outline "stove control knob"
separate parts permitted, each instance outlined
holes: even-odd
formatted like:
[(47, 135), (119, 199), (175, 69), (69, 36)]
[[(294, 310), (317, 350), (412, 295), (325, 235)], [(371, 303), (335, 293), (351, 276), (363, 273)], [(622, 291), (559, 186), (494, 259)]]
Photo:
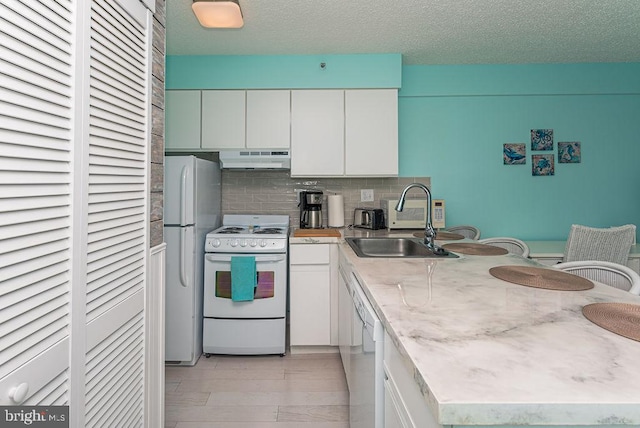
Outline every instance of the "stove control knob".
[(261, 248), (262, 247), (266, 247), (267, 246), (267, 242), (264, 240), (260, 240), (259, 244)]
[(246, 247), (247, 245), (247, 241), (243, 239), (240, 242), (240, 246), (242, 247)]
[(232, 247), (236, 247), (238, 244), (238, 240), (236, 239), (234, 239), (230, 241), (231, 248)]
[(249, 243), (250, 246), (252, 247), (256, 247), (257, 243), (257, 241), (255, 240), (251, 240)]
[(217, 239), (217, 238), (213, 240), (212, 245), (212, 246), (216, 248), (220, 247), (221, 243), (220, 239)]

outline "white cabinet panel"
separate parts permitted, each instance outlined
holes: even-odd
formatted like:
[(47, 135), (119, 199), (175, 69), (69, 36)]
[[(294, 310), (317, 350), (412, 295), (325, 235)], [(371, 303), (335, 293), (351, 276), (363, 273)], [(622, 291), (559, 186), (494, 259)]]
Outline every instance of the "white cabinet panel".
[(292, 266), (290, 273), (290, 346), (330, 345), (330, 280), (329, 266), (315, 265), (311, 266)]
[(384, 354), (385, 390), (385, 410), (389, 409), (393, 412), (389, 419), (390, 426), (399, 422), (401, 427), (422, 428), (441, 428), (429, 408), (425, 398), (420, 391), (412, 373), (407, 368), (400, 353), (391, 337), (385, 331)]
[(345, 175), (352, 176), (396, 176), (398, 172), (398, 123), (397, 90), (393, 89), (377, 90), (345, 90)]
[(197, 90), (167, 90), (165, 94), (165, 149), (169, 151), (174, 150), (199, 150), (201, 138), (201, 91)]
[(352, 338), (354, 307), (352, 301), (350, 289), (346, 277), (347, 274), (341, 266), (339, 270), (338, 281), (338, 334), (339, 338), (338, 341), (339, 349), (348, 387), (351, 388), (351, 381), (350, 358)]
[(256, 90), (252, 91), (232, 90), (167, 90), (166, 95), (166, 151), (176, 151), (208, 149), (212, 150), (253, 148), (276, 149), (290, 149), (290, 90)]
[(291, 176), (342, 176), (344, 172), (344, 90), (293, 90), (291, 94)]
[(384, 424), (385, 428), (412, 428), (413, 425), (395, 384), (392, 378), (390, 378), (388, 373), (385, 373), (385, 380), (384, 384), (385, 390), (385, 403), (384, 410), (385, 422)]
[(328, 265), (330, 262), (330, 251), (329, 244), (297, 244), (293, 246), (289, 256), (291, 265), (312, 265), (317, 264)]
[(245, 144), (245, 102), (246, 92), (242, 90), (206, 90), (202, 92), (202, 141), (201, 145), (202, 149), (210, 149), (214, 150), (225, 149), (233, 149), (244, 148)]
[(398, 134), (397, 89), (373, 89), (371, 90), (302, 90), (292, 91), (291, 142), (291, 175), (304, 177), (325, 176), (398, 176)]
[(332, 274), (331, 257), (332, 247), (337, 251), (337, 244), (296, 244), (290, 246), (289, 256), (290, 260), (289, 286), (290, 300), (290, 346), (327, 346), (332, 345)]
[(251, 90), (246, 92), (246, 148), (283, 149), (290, 149), (290, 124), (291, 120), (290, 103), (290, 90)]

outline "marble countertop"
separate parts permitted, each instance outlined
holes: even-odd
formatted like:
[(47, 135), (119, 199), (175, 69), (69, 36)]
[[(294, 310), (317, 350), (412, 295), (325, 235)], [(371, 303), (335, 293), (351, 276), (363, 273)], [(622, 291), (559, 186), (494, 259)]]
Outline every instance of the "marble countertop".
[(551, 291), (512, 284), (492, 277), (489, 273), (490, 267), (502, 265), (541, 265), (518, 256), (462, 256), (458, 259), (415, 259), (359, 258), (342, 239), (340, 249), (353, 268), (373, 306), (404, 357), (407, 368), (412, 371), (428, 405), (441, 425), (640, 425), (640, 343), (604, 330), (584, 318), (580, 309), (586, 304), (596, 302), (626, 302), (640, 304), (640, 297), (597, 283), (594, 289), (586, 291)]

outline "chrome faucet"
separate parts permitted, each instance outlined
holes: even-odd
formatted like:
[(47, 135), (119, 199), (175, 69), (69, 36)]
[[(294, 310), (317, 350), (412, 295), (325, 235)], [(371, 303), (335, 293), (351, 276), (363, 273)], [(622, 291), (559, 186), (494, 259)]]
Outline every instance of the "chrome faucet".
[(425, 227), (425, 232), (424, 243), (435, 255), (447, 255), (448, 252), (435, 244), (436, 232), (432, 226), (431, 217), (431, 213), (432, 197), (429, 189), (424, 185), (420, 183), (411, 183), (403, 191), (395, 208), (396, 211), (401, 212), (403, 211), (405, 201), (407, 192), (412, 188), (417, 187), (424, 191), (427, 197), (427, 215)]

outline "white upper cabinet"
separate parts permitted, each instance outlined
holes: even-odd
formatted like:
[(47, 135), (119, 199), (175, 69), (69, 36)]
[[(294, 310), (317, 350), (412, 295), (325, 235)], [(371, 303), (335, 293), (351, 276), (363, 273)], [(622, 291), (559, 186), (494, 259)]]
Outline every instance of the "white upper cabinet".
[(210, 150), (231, 149), (241, 149), (245, 147), (245, 137), (246, 129), (245, 122), (246, 112), (245, 105), (246, 91), (242, 90), (206, 90), (202, 92), (202, 127), (201, 148)]
[(290, 90), (249, 90), (246, 94), (246, 148), (275, 149), (283, 149), (287, 151), (290, 147), (291, 117), (290, 104)]
[(293, 90), (291, 94), (291, 176), (341, 176), (344, 172), (344, 90)]
[(167, 90), (165, 96), (165, 150), (185, 150), (200, 149), (201, 134), (201, 90)]
[(398, 134), (397, 89), (374, 89), (371, 90), (292, 90), (291, 145), (291, 176), (311, 177), (320, 176), (330, 176), (334, 177), (347, 176), (361, 177), (374, 176), (398, 176)]
[(398, 105), (397, 90), (393, 89), (375, 90), (345, 90), (345, 174), (352, 176), (398, 176)]
[(229, 149), (277, 149), (288, 150), (290, 146), (290, 103), (290, 90), (166, 90), (166, 151), (215, 151)]
[(252, 149), (291, 150), (291, 177), (390, 177), (398, 175), (398, 101), (396, 89), (344, 89), (310, 90), (168, 90), (166, 94), (166, 151), (211, 151)]

